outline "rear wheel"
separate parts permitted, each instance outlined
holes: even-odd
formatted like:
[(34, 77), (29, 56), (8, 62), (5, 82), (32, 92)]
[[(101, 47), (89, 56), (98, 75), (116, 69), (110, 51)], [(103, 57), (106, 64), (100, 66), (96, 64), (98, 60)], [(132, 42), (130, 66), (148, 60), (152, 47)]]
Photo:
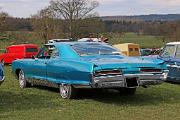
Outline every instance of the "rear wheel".
[(23, 70), (20, 70), (19, 75), (19, 82), (20, 88), (25, 88), (31, 85), (27, 82), (27, 81), (24, 74)]
[(62, 84), (59, 86), (60, 92), (60, 96), (65, 99), (72, 99), (76, 97), (77, 90), (71, 85), (66, 85)]
[(119, 91), (119, 92), (124, 95), (134, 95), (136, 92), (136, 88), (121, 88), (117, 90)]

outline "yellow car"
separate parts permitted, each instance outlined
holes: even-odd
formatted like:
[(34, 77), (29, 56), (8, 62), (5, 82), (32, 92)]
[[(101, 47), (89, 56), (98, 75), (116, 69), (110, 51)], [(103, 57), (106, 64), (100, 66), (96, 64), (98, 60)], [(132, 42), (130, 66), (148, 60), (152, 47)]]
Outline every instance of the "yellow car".
[(121, 44), (117, 44), (112, 46), (120, 50), (124, 55), (129, 56), (140, 56), (140, 48), (139, 44), (129, 43), (125, 43)]

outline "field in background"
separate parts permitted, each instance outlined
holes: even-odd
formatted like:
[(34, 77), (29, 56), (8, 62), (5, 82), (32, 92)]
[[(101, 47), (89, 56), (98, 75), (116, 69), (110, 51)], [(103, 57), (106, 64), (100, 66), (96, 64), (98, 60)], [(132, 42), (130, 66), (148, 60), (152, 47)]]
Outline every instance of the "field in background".
[(0, 47), (1, 51), (0, 51), (1, 53), (3, 48), (4, 50), (6, 46), (20, 44), (27, 43), (31, 43), (39, 45), (37, 46), (42, 46), (44, 43), (43, 39), (42, 41), (38, 36), (37, 37), (35, 33), (31, 32), (8, 32), (5, 34), (0, 34)]
[(164, 46), (165, 44), (162, 39), (161, 37), (158, 37), (146, 35), (139, 35), (135, 33), (127, 33), (123, 34), (119, 34), (109, 35), (112, 36), (110, 40), (110, 43), (114, 44), (123, 43), (135, 43), (140, 44), (140, 47), (143, 48), (160, 48)]
[[(163, 40), (159, 37), (144, 35), (139, 35), (135, 33), (127, 33), (121, 34), (109, 33), (104, 35), (106, 36), (104, 37), (108, 37), (110, 41), (111, 44), (126, 43), (128, 42), (132, 43), (136, 43), (140, 44), (141, 48), (154, 48), (163, 47), (165, 43), (163, 43)], [(6, 46), (15, 44), (26, 43), (33, 43), (38, 45), (41, 46), (44, 44), (44, 41), (37, 37), (35, 33), (31, 32), (9, 32), (6, 34), (0, 34), (0, 49), (4, 49)]]
[(6, 66), (5, 69), (6, 76), (6, 80), (0, 88), (0, 119), (5, 120), (35, 120), (39, 119), (48, 120), (180, 120), (180, 88), (179, 84), (175, 85), (175, 84), (164, 83), (163, 85), (150, 87), (146, 89), (144, 88), (138, 88), (136, 95), (132, 96), (123, 96), (116, 92), (104, 92), (86, 91), (82, 91), (77, 100), (65, 100), (60, 98), (58, 93), (58, 89), (54, 89), (43, 87), (33, 87), (25, 89), (20, 89), (17, 81), (11, 72), (10, 66)]

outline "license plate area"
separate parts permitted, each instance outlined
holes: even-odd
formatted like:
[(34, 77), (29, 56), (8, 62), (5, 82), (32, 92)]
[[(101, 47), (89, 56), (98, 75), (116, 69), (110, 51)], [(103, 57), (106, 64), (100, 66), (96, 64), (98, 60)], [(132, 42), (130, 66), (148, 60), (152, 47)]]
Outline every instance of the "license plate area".
[(132, 87), (136, 87), (139, 86), (138, 83), (138, 78), (134, 78), (136, 77), (132, 78), (127, 78), (125, 79), (126, 83), (126, 86), (130, 88)]

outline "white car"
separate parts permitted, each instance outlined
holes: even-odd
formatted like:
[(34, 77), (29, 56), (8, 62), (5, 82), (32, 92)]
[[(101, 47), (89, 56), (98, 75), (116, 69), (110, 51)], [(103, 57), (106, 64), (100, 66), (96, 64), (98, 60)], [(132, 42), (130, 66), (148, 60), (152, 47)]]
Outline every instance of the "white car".
[(67, 42), (71, 40), (69, 39), (50, 39), (52, 40), (48, 40), (48, 44), (52, 43), (61, 42), (66, 42), (67, 40)]

